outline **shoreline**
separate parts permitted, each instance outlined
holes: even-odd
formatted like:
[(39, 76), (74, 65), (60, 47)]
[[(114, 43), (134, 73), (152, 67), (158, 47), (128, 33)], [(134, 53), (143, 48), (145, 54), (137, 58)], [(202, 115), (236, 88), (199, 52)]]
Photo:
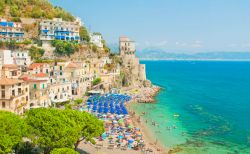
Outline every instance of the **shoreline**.
[[(129, 89), (131, 90), (127, 91), (132, 98), (131, 102), (127, 104), (127, 107), (130, 115), (133, 122), (133, 125), (140, 128), (144, 137), (144, 138), (146, 145), (147, 148), (151, 148), (157, 154), (167, 154), (172, 151), (171, 150), (171, 149), (165, 147), (159, 140), (155, 138), (153, 133), (147, 125), (146, 123), (141, 116), (143, 116), (140, 114), (135, 112), (135, 111), (132, 106), (133, 105), (136, 103), (137, 104), (141, 104), (156, 103), (155, 97), (156, 97), (162, 88), (158, 86), (154, 85), (151, 86), (153, 87), (147, 87), (136, 89), (138, 88)], [(133, 91), (137, 91), (139, 93), (133, 93)]]
[(137, 102), (136, 102), (132, 102), (128, 104), (129, 115), (130, 115), (133, 122), (133, 125), (140, 128), (142, 133), (143, 134), (145, 143), (147, 148), (153, 149), (153, 151), (157, 154), (165, 154), (169, 153), (170, 149), (166, 148), (159, 140), (155, 138), (153, 132), (149, 129), (144, 120), (142, 120), (141, 115), (137, 115), (134, 110), (132, 106), (133, 104), (131, 103), (135, 103), (142, 104)]

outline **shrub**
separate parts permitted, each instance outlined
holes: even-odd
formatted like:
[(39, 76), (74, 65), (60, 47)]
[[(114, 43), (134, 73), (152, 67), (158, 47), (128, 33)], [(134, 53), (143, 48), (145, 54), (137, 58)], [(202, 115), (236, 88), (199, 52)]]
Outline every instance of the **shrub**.
[(83, 101), (83, 99), (77, 99), (73, 101), (76, 102), (74, 103), (78, 105), (81, 104)]
[(96, 85), (97, 85), (101, 82), (101, 78), (98, 78), (94, 79), (92, 83), (94, 87)]

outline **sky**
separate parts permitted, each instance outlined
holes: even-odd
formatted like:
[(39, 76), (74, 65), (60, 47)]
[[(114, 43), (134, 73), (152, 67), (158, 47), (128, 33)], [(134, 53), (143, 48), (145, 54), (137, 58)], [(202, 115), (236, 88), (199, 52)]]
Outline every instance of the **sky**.
[(80, 17), (89, 30), (93, 32), (101, 32), (105, 40), (111, 45), (117, 44), (118, 42), (119, 36), (127, 36), (137, 42), (137, 46), (138, 50), (149, 49), (156, 49), (173, 52), (201, 52), (224, 51), (250, 51), (250, 0), (50, 0), (54, 5), (62, 7), (76, 16)]

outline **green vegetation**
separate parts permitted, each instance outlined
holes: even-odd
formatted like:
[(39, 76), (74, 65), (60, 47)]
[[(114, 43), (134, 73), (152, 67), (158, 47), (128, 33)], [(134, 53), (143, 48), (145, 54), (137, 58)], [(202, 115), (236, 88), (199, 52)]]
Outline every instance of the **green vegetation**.
[(79, 50), (79, 45), (74, 42), (70, 42), (59, 40), (54, 40), (52, 41), (51, 42), (52, 46), (55, 47), (55, 51), (53, 51), (57, 54), (61, 56), (66, 56), (64, 55), (71, 56), (69, 55), (76, 53), (74, 52)]
[(104, 65), (104, 69), (110, 72), (117, 67), (116, 66), (114, 63), (110, 63), (112, 64), (106, 64)]
[(64, 10), (60, 7), (55, 7), (47, 0), (1, 0), (0, 5), (0, 14), (3, 15), (9, 11), (9, 14), (13, 17), (23, 17), (42, 18), (46, 18), (51, 19), (56, 17), (57, 18), (61, 18), (64, 20), (69, 21), (73, 21), (74, 19), (74, 17), (69, 13)]
[(48, 63), (61, 62), (65, 62), (65, 60), (57, 59), (37, 59), (35, 60), (34, 61), (34, 62), (39, 63)]
[(100, 136), (104, 131), (104, 126), (102, 121), (100, 121), (89, 113), (72, 110), (63, 110), (51, 108), (50, 109), (42, 108), (37, 109), (33, 109), (28, 111), (25, 116), (25, 120), (30, 129), (29, 130), (29, 136), (33, 143), (39, 146), (44, 152), (46, 154), (50, 153), (50, 151), (56, 148), (73, 148), (77, 148), (80, 141), (85, 140), (90, 140), (94, 137)]
[(29, 55), (30, 55), (32, 60), (37, 60), (41, 58), (44, 54), (45, 50), (44, 52), (44, 49), (38, 48), (34, 46), (31, 46), (29, 49)]
[(74, 149), (66, 148), (57, 148), (53, 150), (52, 150), (50, 154), (79, 154), (79, 153), (73, 150)]
[(110, 49), (107, 45), (105, 40), (103, 38), (102, 42), (104, 51), (107, 53), (110, 53)]
[(82, 103), (83, 103), (83, 99), (77, 99), (73, 101), (76, 103), (74, 104), (78, 105)]
[(101, 78), (97, 78), (93, 80), (92, 85), (94, 86), (99, 84), (100, 82), (101, 84)]
[(71, 148), (74, 143), (77, 139), (78, 137), (78, 133), (79, 129), (77, 130), (75, 122), (70, 120), (64, 113), (62, 110), (54, 109), (35, 109), (27, 112), (26, 116), (28, 117), (25, 119), (27, 123), (30, 127), (30, 133), (31, 131), (30, 137), (35, 144), (40, 146), (40, 148), (44, 150), (44, 153), (49, 153), (52, 149), (60, 147), (67, 147)]
[(60, 102), (56, 103), (56, 107), (59, 107), (64, 106), (71, 103), (69, 102), (71, 101), (63, 101), (65, 102)]
[(0, 111), (0, 153), (5, 153), (3, 154), (11, 153), (12, 149), (16, 146), (22, 141), (22, 137), (24, 137), (25, 136), (26, 128), (24, 121), (18, 116), (12, 113), (5, 111)]
[(90, 37), (88, 32), (86, 28), (87, 27), (82, 26), (82, 28), (81, 26), (79, 32), (81, 41), (84, 41), (88, 43), (90, 41)]
[(93, 52), (97, 52), (98, 51), (98, 47), (94, 44), (91, 44), (91, 47)]

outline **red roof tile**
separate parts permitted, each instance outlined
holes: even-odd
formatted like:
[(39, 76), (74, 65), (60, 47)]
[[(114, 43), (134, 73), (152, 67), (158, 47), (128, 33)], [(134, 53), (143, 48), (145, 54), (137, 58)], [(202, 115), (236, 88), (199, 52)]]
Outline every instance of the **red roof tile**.
[(44, 73), (40, 72), (42, 73), (34, 74), (34, 76), (39, 78), (40, 77), (48, 77), (48, 75)]

